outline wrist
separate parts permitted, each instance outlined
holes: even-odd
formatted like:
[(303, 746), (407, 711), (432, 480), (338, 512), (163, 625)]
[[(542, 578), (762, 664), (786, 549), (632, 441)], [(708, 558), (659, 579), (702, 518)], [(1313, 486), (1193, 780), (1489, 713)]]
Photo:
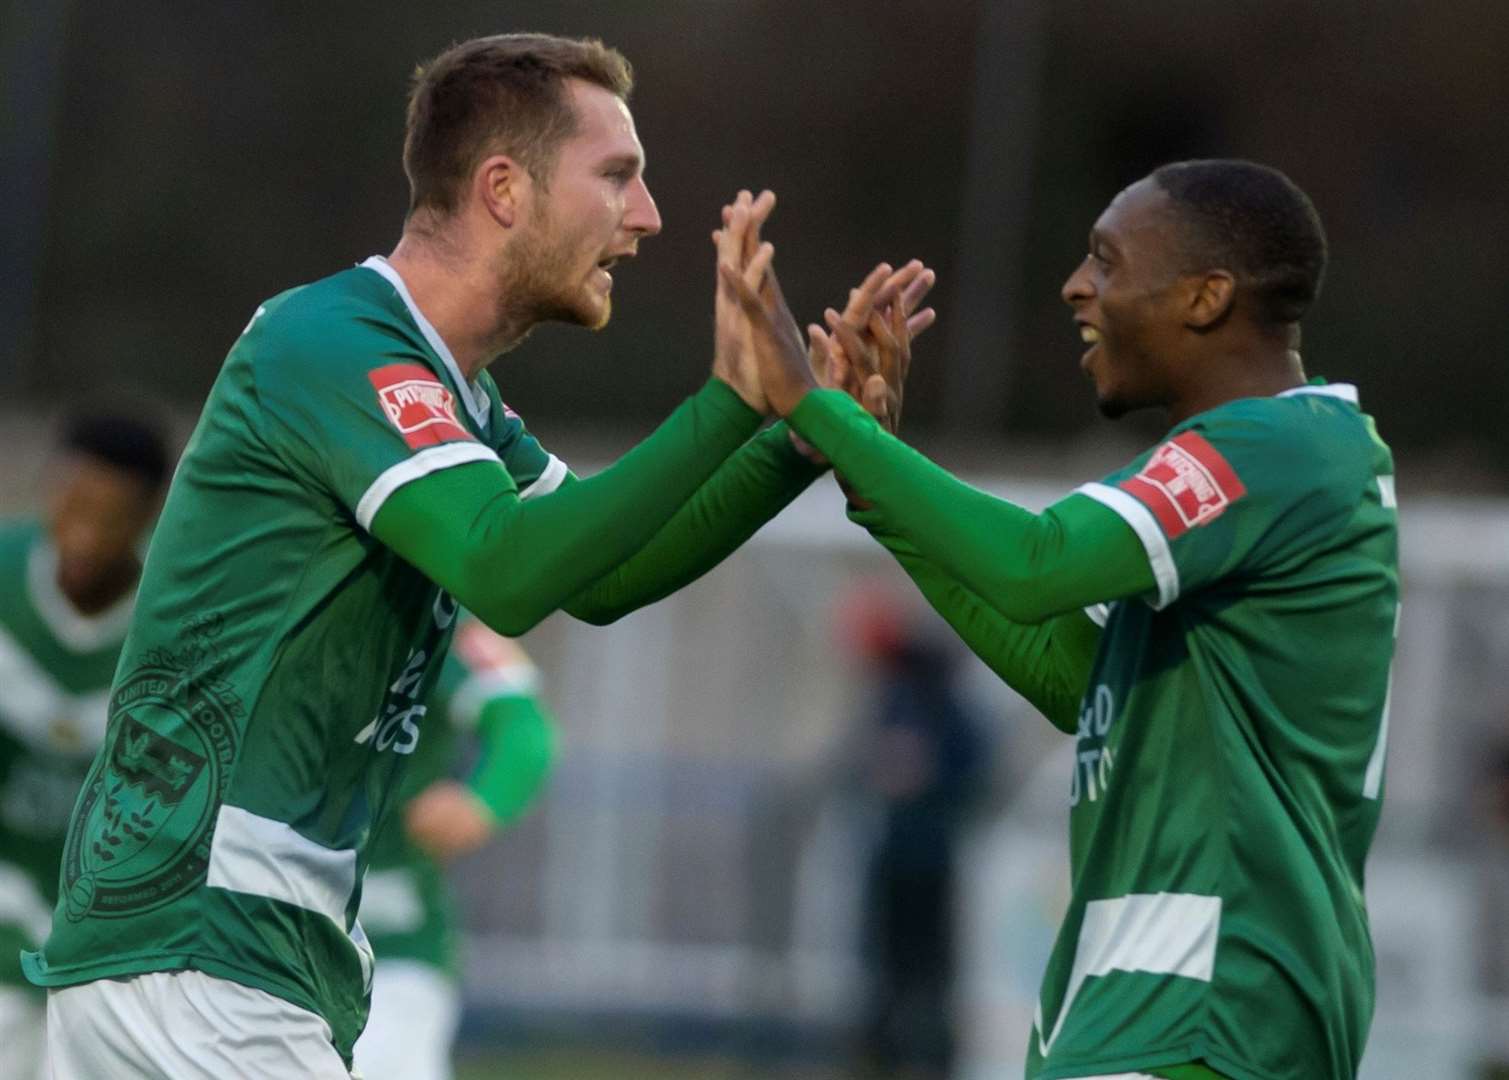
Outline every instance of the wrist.
[(781, 417), (789, 417), (803, 401), (812, 390), (816, 389), (815, 385), (808, 383), (784, 389), (779, 400), (771, 398), (771, 405)]
[(735, 383), (719, 374), (713, 373), (697, 396), (708, 402), (717, 410), (737, 423), (759, 422), (767, 414), (768, 406), (762, 401), (753, 404)]
[(788, 426), (786, 432), (790, 446), (795, 452), (812, 465), (822, 469), (830, 468), (830, 464), (825, 456)]
[(767, 416), (770, 411), (770, 406), (767, 400), (759, 393), (746, 390), (733, 380), (716, 372), (711, 376), (710, 381), (720, 384), (735, 395), (743, 405), (762, 417)]

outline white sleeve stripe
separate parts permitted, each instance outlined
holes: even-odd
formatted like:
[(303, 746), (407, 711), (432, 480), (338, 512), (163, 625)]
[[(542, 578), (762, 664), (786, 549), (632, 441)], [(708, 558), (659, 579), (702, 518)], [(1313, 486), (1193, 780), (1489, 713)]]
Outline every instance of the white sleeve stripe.
[(1179, 597), (1179, 576), (1169, 545), (1155, 517), (1147, 507), (1128, 493), (1101, 483), (1088, 483), (1077, 488), (1076, 492), (1095, 500), (1118, 514), (1134, 530), (1143, 545), (1158, 586), (1158, 600), (1153, 606), (1155, 610), (1162, 610)]
[(1107, 624), (1110, 612), (1109, 604), (1104, 603), (1096, 603), (1083, 609), (1084, 614), (1096, 625), (1103, 629)]
[(359, 524), (370, 532), (372, 522), (380, 508), (393, 493), (406, 484), (429, 474), (462, 464), (478, 461), (499, 461), (497, 454), (490, 448), (480, 443), (468, 441), (449, 443), (425, 449), (390, 467), (377, 477), (362, 496), (356, 508), (356, 516)]
[(565, 479), (569, 471), (565, 463), (559, 458), (551, 453), (549, 461), (539, 477), (521, 492), (520, 499), (528, 499), (535, 496), (549, 494), (556, 490)]

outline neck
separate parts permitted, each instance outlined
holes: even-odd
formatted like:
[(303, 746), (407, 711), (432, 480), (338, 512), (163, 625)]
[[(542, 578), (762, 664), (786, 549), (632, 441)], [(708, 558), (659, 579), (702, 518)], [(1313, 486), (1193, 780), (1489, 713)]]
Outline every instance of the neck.
[(1191, 367), (1196, 374), (1169, 405), (1169, 417), (1172, 424), (1179, 424), (1190, 417), (1235, 399), (1247, 397), (1269, 397), (1305, 384), (1305, 376), (1300, 354), (1284, 341), (1265, 341), (1260, 345), (1220, 352), (1201, 358)]
[(528, 331), (527, 322), (508, 310), (501, 298), (504, 292), (496, 268), (482, 254), (439, 234), (409, 227), (388, 259), (404, 282), (414, 302), (450, 350), (463, 376), (471, 382), (491, 361), (521, 341)]

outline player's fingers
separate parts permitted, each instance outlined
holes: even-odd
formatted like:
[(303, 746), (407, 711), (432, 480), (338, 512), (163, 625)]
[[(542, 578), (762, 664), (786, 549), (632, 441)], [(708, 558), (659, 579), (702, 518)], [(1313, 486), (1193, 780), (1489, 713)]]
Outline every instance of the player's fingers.
[(890, 430), (890, 394), (884, 379), (877, 375), (867, 379), (862, 390), (861, 403), (866, 410)]
[(822, 348), (821, 366), (814, 369), (823, 372), (823, 383), (824, 387), (841, 389), (848, 391), (850, 387), (851, 371), (846, 353), (828, 333), (818, 324), (814, 323), (807, 327), (809, 339), (817, 347)]
[(936, 322), (936, 311), (931, 308), (926, 308), (908, 317), (907, 322), (907, 328), (910, 337), (914, 339)]
[(832, 365), (825, 340), (820, 336), (820, 328), (810, 324), (807, 328), (807, 351), (809, 367), (819, 385), (826, 388), (832, 386)]
[(752, 200), (749, 207), (749, 221), (744, 240), (744, 253), (746, 258), (752, 258), (760, 242), (761, 229), (775, 206), (775, 195), (767, 189), (762, 191), (758, 197)]
[(846, 355), (856, 378), (865, 379), (872, 375), (877, 374), (875, 358), (857, 330), (842, 319), (831, 308), (825, 314), (829, 330), (835, 337)]
[(875, 303), (876, 294), (892, 274), (892, 268), (886, 263), (880, 263), (869, 272), (859, 286), (850, 291), (843, 318), (856, 328), (864, 326)]
[(774, 246), (768, 241), (762, 241), (753, 256), (746, 265), (743, 274), (744, 280), (749, 287), (757, 292), (761, 289), (767, 270), (770, 266), (774, 255)]
[(748, 229), (749, 213), (746, 196), (748, 192), (741, 192), (730, 209), (729, 219), (724, 231), (724, 245), (719, 255), (724, 261), (733, 261), (741, 266), (751, 253), (746, 252), (746, 238)]
[(768, 219), (776, 204), (776, 194), (769, 189), (765, 189), (751, 202), (751, 219), (756, 227), (761, 226)]
[(718, 268), (720, 279), (749, 318), (753, 321), (764, 317), (764, 308), (758, 293), (747, 284), (739, 268), (730, 262), (720, 261)]
[(748, 189), (741, 189), (736, 196), (735, 202), (736, 210), (741, 210), (742, 229), (739, 236), (740, 252), (745, 263), (752, 258), (758, 248), (760, 222), (756, 219), (755, 212), (754, 198)]
[(875, 342), (878, 361), (878, 373), (889, 383), (894, 385), (900, 380), (901, 360), (901, 345), (886, 318), (879, 312), (872, 312), (867, 327), (871, 340)]
[(893, 304), (888, 310), (889, 331), (898, 346), (898, 366), (895, 384), (897, 395), (901, 394), (902, 386), (908, 376), (911, 360), (911, 337), (908, 318), (900, 304)]
[(903, 311), (909, 315), (916, 310), (918, 305), (936, 283), (936, 273), (929, 268), (924, 267), (903, 289), (901, 296), (901, 306)]
[(913, 259), (902, 267), (889, 274), (876, 291), (873, 302), (876, 307), (888, 305), (906, 290), (925, 269), (920, 260)]

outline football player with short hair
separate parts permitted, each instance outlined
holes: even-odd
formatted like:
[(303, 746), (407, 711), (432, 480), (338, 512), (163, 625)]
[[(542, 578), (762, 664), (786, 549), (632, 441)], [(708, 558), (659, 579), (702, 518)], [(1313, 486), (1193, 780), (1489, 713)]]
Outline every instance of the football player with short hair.
[(1037, 514), (971, 488), (903, 444), (847, 396), (782, 376), (803, 347), (758, 291), (770, 254), (724, 260), (721, 272), (749, 315), (771, 405), (841, 473), (861, 504), (851, 515), (888, 548), (970, 647), (1077, 743), (1069, 794), (1073, 896), (1041, 989), (1026, 1075), (1038, 1080), (1154, 1076), (1186, 1080), (1351, 1080), (1359, 1067), (1374, 1004), (1373, 956), (1363, 895), (1363, 864), (1379, 819), (1399, 590), (1394, 462), (1352, 386), (1306, 379), (1295, 344), (1326, 265), (1326, 238), (1311, 202), (1282, 172), (1247, 161), (1216, 160), (1170, 163), (1119, 193), (1090, 230), (1089, 252), (1062, 289), (1086, 345), (1081, 361), (1106, 416), (1157, 407), (1172, 425), (1156, 447)]

